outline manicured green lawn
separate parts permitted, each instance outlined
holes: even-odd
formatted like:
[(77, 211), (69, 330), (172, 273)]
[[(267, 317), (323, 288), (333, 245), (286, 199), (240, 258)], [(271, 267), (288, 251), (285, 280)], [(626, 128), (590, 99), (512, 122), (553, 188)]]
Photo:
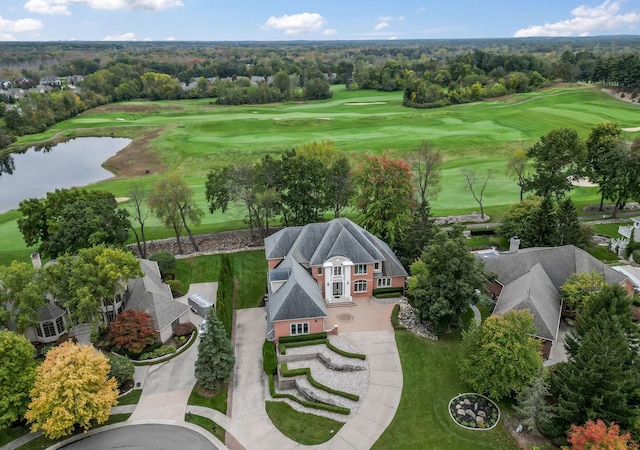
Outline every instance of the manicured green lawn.
[[(266, 401), (266, 410), (269, 417), (275, 426), (284, 434), (291, 439), (305, 445), (317, 445), (328, 441), (339, 431), (344, 424), (334, 420), (312, 414), (304, 413), (295, 410), (285, 402), (273, 401)], [(401, 447), (386, 447), (389, 448), (403, 448)]]
[(225, 390), (216, 395), (212, 397), (205, 397), (200, 395), (197, 391), (195, 386), (192, 391), (188, 400), (188, 405), (192, 405), (201, 406), (209, 408), (214, 409), (226, 415), (227, 407), (227, 395), (229, 391)]
[[(391, 424), (376, 443), (374, 449), (404, 448), (445, 449), (519, 449), (518, 445), (505, 428), (502, 421), (497, 427), (489, 431), (475, 431), (463, 429), (455, 424), (449, 415), (448, 406), (450, 399), (461, 393), (470, 392), (470, 388), (460, 381), (457, 364), (462, 356), (460, 335), (447, 336), (437, 341), (427, 340), (406, 331), (396, 331), (396, 339), (402, 365), (404, 383), (401, 401), (397, 412)], [(506, 413), (501, 404), (501, 415)]]
[(224, 443), (225, 441), (226, 430), (220, 426), (210, 419), (200, 416), (192, 414), (185, 414), (185, 421), (191, 423), (195, 424), (203, 428), (209, 432), (214, 434), (217, 439)]
[(140, 397), (142, 393), (142, 389), (134, 389), (129, 393), (119, 398), (118, 399), (118, 406), (131, 405), (133, 405), (138, 404)]
[(613, 238), (617, 238), (621, 237), (618, 232), (619, 226), (628, 226), (632, 224), (630, 220), (629, 222), (619, 223), (612, 223), (598, 224), (592, 225), (594, 232), (600, 235), (609, 237)]
[[(486, 212), (494, 221), (499, 220), (506, 206), (518, 200), (517, 185), (505, 175), (504, 166), (509, 154), (516, 148), (527, 148), (550, 130), (560, 127), (574, 127), (584, 138), (595, 124), (614, 120), (622, 127), (633, 127), (640, 123), (640, 107), (619, 101), (596, 89), (583, 87), (549, 89), (542, 92), (515, 95), (505, 100), (423, 110), (402, 107), (400, 92), (348, 91), (336, 86), (334, 98), (325, 101), (263, 105), (219, 106), (200, 100), (149, 102), (129, 102), (104, 106), (57, 124), (42, 134), (22, 137), (21, 142), (27, 144), (46, 139), (59, 132), (66, 136), (107, 135), (136, 139), (152, 130), (161, 130), (159, 136), (150, 142), (150, 148), (170, 170), (180, 173), (194, 190), (196, 202), (203, 210), (207, 211), (204, 185), (207, 173), (212, 166), (246, 160), (254, 161), (267, 154), (277, 156), (287, 150), (304, 143), (326, 139), (334, 141), (337, 148), (342, 149), (355, 165), (366, 154), (387, 154), (400, 158), (425, 139), (443, 151), (442, 192), (431, 204), (434, 215), (449, 215), (478, 211), (479, 207), (466, 187), (461, 174), (461, 168), (471, 168), (482, 174), (490, 168), (495, 172), (487, 186), (484, 201)], [(15, 223), (18, 213), (0, 214), (0, 264), (6, 264), (15, 259), (26, 262), (33, 249), (26, 247)], [(225, 213), (205, 214), (201, 225), (194, 227), (194, 233), (207, 233), (244, 227), (245, 212), (237, 204)], [(111, 180), (94, 184), (92, 188), (106, 189), (119, 197), (127, 196), (136, 182), (149, 187), (160, 175), (150, 174), (140, 178)], [(595, 188), (576, 188), (571, 194), (578, 208), (600, 201)], [(171, 237), (172, 233), (151, 217), (146, 226), (148, 239)], [(124, 202), (123, 207), (132, 208), (131, 202)], [(624, 133), (630, 139), (634, 134)]]
[[(264, 250), (256, 250), (229, 254), (236, 287), (234, 294), (234, 308), (239, 309), (259, 306), (263, 296), (266, 284), (267, 265), (264, 256)], [(178, 260), (178, 265), (176, 271), (176, 278), (182, 281), (186, 293), (191, 283), (217, 281), (219, 276), (221, 255), (209, 255)]]

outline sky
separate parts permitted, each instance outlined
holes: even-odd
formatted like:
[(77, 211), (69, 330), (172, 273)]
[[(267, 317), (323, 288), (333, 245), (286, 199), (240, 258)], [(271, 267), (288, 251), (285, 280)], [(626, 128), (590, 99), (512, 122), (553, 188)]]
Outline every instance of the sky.
[(554, 36), (640, 35), (640, 0), (555, 0), (521, 1), (507, 0), (403, 0), (399, 1), (363, 0), (322, 1), (282, 0), (0, 0), (0, 41), (172, 41), (242, 41), (416, 39), (487, 38)]

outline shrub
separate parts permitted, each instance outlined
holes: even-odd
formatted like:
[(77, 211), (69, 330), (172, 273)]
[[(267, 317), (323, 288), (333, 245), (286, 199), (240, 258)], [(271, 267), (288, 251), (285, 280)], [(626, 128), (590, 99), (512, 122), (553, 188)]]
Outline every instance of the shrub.
[(639, 263), (640, 263), (640, 249), (634, 249), (631, 254), (634, 262)]
[(348, 408), (332, 405), (321, 403), (304, 401), (290, 394), (284, 394), (276, 392), (275, 389), (274, 375), (270, 373), (269, 378), (269, 387), (271, 396), (275, 399), (282, 398), (286, 398), (307, 407), (312, 408), (319, 409), (345, 415), (349, 415), (350, 411)]
[(110, 339), (117, 348), (123, 348), (129, 352), (134, 353), (144, 351), (146, 346), (154, 342), (158, 334), (153, 328), (153, 323), (150, 314), (142, 311), (129, 310), (121, 313), (116, 318), (109, 326)]
[(192, 335), (190, 334), (196, 330), (195, 325), (189, 322), (180, 324), (174, 329), (173, 334), (176, 336), (187, 336)]
[(184, 292), (184, 286), (181, 280), (166, 280), (165, 283), (170, 287), (171, 291), (179, 296)]
[(271, 374), (275, 374), (277, 370), (277, 357), (276, 353), (275, 346), (271, 341), (265, 340), (262, 351), (263, 357), (263, 367), (264, 371), (267, 375)]
[(150, 255), (148, 259), (157, 262), (158, 267), (164, 279), (166, 273), (173, 273), (173, 272), (177, 266), (177, 261), (174, 255), (167, 251), (157, 252)]
[(302, 335), (292, 336), (284, 336), (279, 339), (279, 343), (285, 343), (303, 341), (313, 340), (320, 339), (325, 339), (328, 333), (322, 332), (320, 333), (306, 334)]
[(322, 384), (317, 381), (312, 377), (310, 369), (306, 367), (302, 368), (293, 369), (289, 370), (286, 363), (281, 363), (281, 373), (283, 377), (305, 376), (311, 384), (315, 387), (331, 394), (337, 395), (354, 401), (359, 401), (359, 396), (355, 394), (348, 393), (343, 391), (336, 390)]
[(404, 293), (404, 288), (400, 287), (385, 287), (383, 288), (379, 288), (373, 289), (372, 293), (374, 297), (387, 298), (392, 298), (390, 297), (380, 297), (380, 295), (396, 294), (394, 295), (396, 296), (400, 296)]
[(391, 321), (393, 328), (399, 330), (406, 329), (406, 327), (400, 324), (398, 317), (400, 309), (400, 304), (395, 304), (392, 311), (391, 317)]
[(109, 362), (110, 368), (108, 376), (116, 378), (119, 388), (127, 382), (133, 380), (135, 369), (134, 365), (128, 358), (115, 354), (111, 353), (107, 355)]

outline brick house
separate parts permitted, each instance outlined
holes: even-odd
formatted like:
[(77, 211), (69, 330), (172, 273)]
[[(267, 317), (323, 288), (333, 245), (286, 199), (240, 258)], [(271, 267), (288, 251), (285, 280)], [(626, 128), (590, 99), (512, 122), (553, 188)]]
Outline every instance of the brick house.
[(408, 274), (387, 244), (346, 218), (338, 218), (326, 223), (316, 223), (298, 227), (285, 228), (265, 239), (265, 253), (269, 268), (267, 305), (268, 339), (277, 341), (281, 336), (312, 333), (323, 331), (327, 304), (352, 304), (355, 299), (371, 297), (375, 288), (403, 288)]

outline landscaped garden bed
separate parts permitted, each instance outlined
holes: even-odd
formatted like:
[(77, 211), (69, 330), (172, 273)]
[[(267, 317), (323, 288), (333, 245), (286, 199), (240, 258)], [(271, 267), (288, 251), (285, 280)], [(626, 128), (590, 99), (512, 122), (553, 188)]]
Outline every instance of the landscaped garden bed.
[(475, 430), (489, 430), (495, 427), (499, 421), (500, 417), (500, 411), (498, 406), (490, 399), (480, 394), (474, 393), (465, 393), (454, 397), (449, 403), (449, 413), (454, 422), (463, 428)]

